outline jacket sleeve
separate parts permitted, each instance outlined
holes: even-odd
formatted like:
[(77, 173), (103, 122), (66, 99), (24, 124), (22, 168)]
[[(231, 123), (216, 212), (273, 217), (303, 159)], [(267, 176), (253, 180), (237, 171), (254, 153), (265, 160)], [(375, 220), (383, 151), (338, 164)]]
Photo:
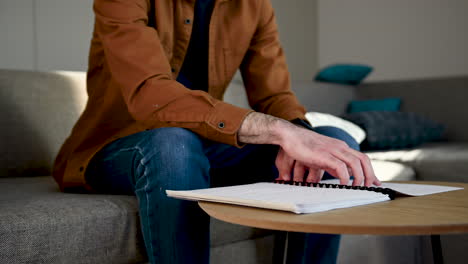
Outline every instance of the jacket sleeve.
[(273, 8), (271, 4), (270, 0), (264, 0), (260, 9), (259, 22), (255, 33), (249, 48), (240, 68), (246, 89), (250, 105), (254, 110), (282, 118), (287, 120), (300, 119), (304, 119), (305, 109), (298, 101), (290, 88), (290, 78), (286, 63), (286, 59), (279, 40), (279, 36)]
[(152, 27), (148, 26), (148, 15), (150, 8), (149, 0), (95, 0), (94, 7), (96, 18), (95, 32), (102, 42), (106, 62), (112, 76), (112, 80), (120, 89), (129, 112), (135, 120), (147, 123), (162, 123), (166, 126), (181, 127), (189, 129), (205, 138), (232, 145), (239, 146), (237, 139), (237, 133), (244, 118), (251, 110), (240, 108), (215, 99), (205, 92), (190, 90), (173, 79), (169, 60), (166, 56), (158, 36), (158, 32)]

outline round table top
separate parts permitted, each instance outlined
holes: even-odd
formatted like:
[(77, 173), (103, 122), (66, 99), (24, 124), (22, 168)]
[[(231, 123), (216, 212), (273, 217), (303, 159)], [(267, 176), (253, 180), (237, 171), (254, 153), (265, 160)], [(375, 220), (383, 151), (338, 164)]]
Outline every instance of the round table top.
[(468, 232), (468, 184), (460, 183), (411, 181), (401, 183), (416, 183), (463, 187), (463, 190), (454, 191), (423, 196), (398, 198), (394, 200), (366, 205), (323, 212), (298, 215), (294, 213), (210, 202), (199, 202), (200, 207), (211, 216), (220, 220), (236, 224), (260, 228), (288, 231), (316, 233), (343, 234), (415, 235), (443, 234), (452, 233), (461, 233)]

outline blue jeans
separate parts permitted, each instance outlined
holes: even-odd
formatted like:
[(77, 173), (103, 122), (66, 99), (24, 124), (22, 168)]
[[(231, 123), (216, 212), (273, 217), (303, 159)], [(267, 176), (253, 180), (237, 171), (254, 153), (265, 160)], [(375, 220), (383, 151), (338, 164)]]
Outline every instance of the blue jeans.
[[(278, 147), (271, 145), (247, 145), (240, 149), (227, 145), (206, 140), (188, 130), (180, 128), (159, 128), (138, 133), (119, 139), (109, 144), (94, 156), (86, 172), (86, 181), (100, 193), (136, 195), (139, 205), (141, 226), (146, 249), (150, 263), (209, 263), (209, 216), (201, 210), (195, 202), (173, 199), (166, 196), (165, 190), (185, 190), (250, 183), (261, 181), (273, 181), (277, 176), (277, 171), (274, 165)], [(294, 233), (290, 232), (288, 236), (287, 263), (335, 263), (339, 245), (340, 236), (334, 235)], [(345, 131), (332, 127), (317, 127), (316, 132), (343, 140), (356, 149), (358, 145)]]

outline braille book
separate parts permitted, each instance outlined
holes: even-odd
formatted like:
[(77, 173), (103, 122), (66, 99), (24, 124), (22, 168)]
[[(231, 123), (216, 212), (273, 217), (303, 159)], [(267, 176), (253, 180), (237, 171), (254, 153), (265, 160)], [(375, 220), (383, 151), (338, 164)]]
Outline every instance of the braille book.
[(388, 183), (384, 182), (381, 187), (368, 187), (362, 186), (340, 185), (338, 180), (327, 180), (320, 183), (310, 183), (277, 181), (273, 183), (266, 182), (242, 185), (183, 191), (166, 190), (166, 194), (170, 197), (188, 200), (216, 202), (269, 209), (288, 211), (298, 214), (320, 212), (335, 209), (351, 207), (392, 200), (398, 197), (427, 195), (437, 193), (458, 190), (463, 188), (445, 186), (416, 184)]

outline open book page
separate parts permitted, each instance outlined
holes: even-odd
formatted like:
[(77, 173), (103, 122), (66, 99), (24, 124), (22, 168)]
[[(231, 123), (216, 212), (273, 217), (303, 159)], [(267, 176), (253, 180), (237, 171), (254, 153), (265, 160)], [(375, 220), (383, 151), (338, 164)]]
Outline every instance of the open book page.
[[(416, 184), (394, 183), (386, 182), (382, 182), (382, 185), (379, 187), (392, 189), (402, 194), (413, 196), (420, 196), (438, 193), (464, 189), (460, 187), (442, 186), (438, 185)], [(324, 180), (320, 183), (339, 184), (339, 179), (333, 179), (331, 180)], [(352, 181), (348, 184), (351, 185)]]
[(249, 206), (270, 209), (283, 210), (298, 213), (308, 213), (325, 211), (333, 209), (349, 207), (373, 203), (390, 200), (388, 196), (381, 193), (366, 191), (360, 191), (344, 189), (334, 189), (287, 185), (270, 183), (256, 183), (252, 184), (225, 187), (221, 187), (188, 191), (175, 191), (167, 190), (167, 195), (171, 197), (183, 199), (208, 201), (226, 203)]

